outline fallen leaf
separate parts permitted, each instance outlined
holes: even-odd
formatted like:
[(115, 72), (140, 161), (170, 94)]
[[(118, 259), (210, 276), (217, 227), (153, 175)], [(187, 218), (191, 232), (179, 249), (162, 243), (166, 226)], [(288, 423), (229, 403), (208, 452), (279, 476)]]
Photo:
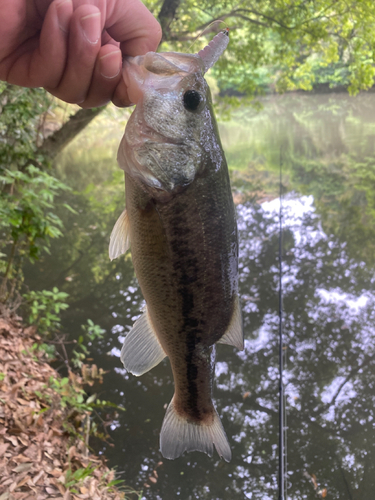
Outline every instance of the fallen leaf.
[(40, 427), (42, 427), (44, 422), (43, 415), (44, 414), (40, 414), (36, 422), (36, 425)]
[(57, 489), (50, 486), (46, 486), (48, 487), (45, 487), (45, 491), (49, 494), (53, 494), (55, 495), (59, 493), (59, 491)]
[(52, 479), (53, 484), (54, 484), (61, 494), (64, 495), (66, 491), (66, 489), (64, 485), (56, 479)]
[[(10, 446), (9, 443), (4, 443), (0, 444), (0, 456), (4, 455), (5, 452), (8, 448)], [(0, 498), (1, 500), (1, 496)]]
[(61, 476), (62, 474), (62, 470), (60, 469), (56, 469), (56, 468), (51, 471), (47, 473), (52, 476), (56, 477), (56, 478)]
[(37, 461), (38, 453), (38, 448), (36, 444), (32, 444), (23, 452), (25, 456), (29, 457), (33, 462)]
[(30, 479), (31, 479), (29, 475), (27, 475), (17, 484), (17, 488), (19, 488), (26, 484)]
[(9, 491), (12, 492), (17, 488), (17, 481), (14, 481), (9, 487)]
[(19, 445), (17, 438), (14, 436), (5, 436), (5, 440), (6, 439), (12, 443), (15, 447)]
[(30, 463), (23, 463), (19, 465), (13, 469), (11, 470), (14, 472), (20, 473), (21, 472), (29, 471), (33, 466), (33, 464), (29, 462)]
[[(0, 319), (0, 330), (2, 330), (9, 333), (11, 331), (9, 323), (4, 320), (1, 317)], [(2, 500), (1, 496), (0, 499), (1, 500)]]
[(18, 436), (18, 440), (25, 446), (29, 446), (30, 442), (29, 444), (29, 440), (27, 436), (28, 435), (22, 434)]
[(30, 458), (23, 455), (24, 454), (20, 454), (13, 457), (12, 461), (14, 461), (16, 463), (25, 463), (30, 462)]
[(33, 479), (32, 481), (34, 485), (38, 483), (39, 479), (45, 474), (45, 471), (43, 470), (41, 470)]
[(72, 460), (73, 456), (76, 454), (76, 450), (75, 446), (73, 446), (69, 448), (68, 455), (68, 459), (71, 460)]

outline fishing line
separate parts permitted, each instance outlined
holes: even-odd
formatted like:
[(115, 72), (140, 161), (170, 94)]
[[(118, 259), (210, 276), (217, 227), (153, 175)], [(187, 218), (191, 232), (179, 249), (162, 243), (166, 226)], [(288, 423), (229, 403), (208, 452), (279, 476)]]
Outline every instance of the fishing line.
[[(287, 415), (286, 399), (285, 392), (284, 395), (284, 463), (285, 493), (285, 499), (287, 499), (288, 479), (288, 474), (287, 476), (288, 468), (288, 447), (287, 436), (288, 424), (287, 419), (288, 413)], [(285, 357), (284, 362), (284, 370), (287, 370), (288, 350), (286, 345), (284, 348)]]
[(282, 211), (282, 152), (280, 149), (279, 196), (279, 253), (279, 332), (279, 500), (284, 500), (285, 484), (285, 465), (284, 460), (285, 456), (284, 437), (285, 428), (284, 417), (284, 403), (283, 360), (283, 323), (282, 280), (282, 248), (283, 234)]

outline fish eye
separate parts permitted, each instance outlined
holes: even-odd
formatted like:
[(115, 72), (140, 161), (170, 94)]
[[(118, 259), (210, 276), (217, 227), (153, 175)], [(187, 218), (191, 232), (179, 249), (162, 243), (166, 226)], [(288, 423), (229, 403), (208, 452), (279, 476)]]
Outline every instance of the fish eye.
[(203, 100), (202, 97), (197, 91), (193, 90), (187, 90), (184, 95), (183, 98), (184, 107), (189, 111), (195, 111), (198, 107), (202, 100)]

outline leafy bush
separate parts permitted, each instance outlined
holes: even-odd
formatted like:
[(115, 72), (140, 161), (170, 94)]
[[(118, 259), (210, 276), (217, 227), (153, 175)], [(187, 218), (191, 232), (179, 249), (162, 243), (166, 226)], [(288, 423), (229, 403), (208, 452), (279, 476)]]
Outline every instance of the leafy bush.
[(50, 332), (53, 332), (60, 328), (60, 312), (68, 308), (69, 306), (65, 301), (68, 297), (67, 293), (59, 291), (55, 286), (52, 291), (47, 290), (37, 291), (32, 291), (24, 295), (29, 307), (29, 313), (28, 322), (32, 325), (36, 325), (40, 334), (46, 334)]
[(79, 336), (77, 343), (77, 348), (73, 352), (72, 363), (75, 368), (82, 368), (83, 363), (89, 352), (87, 345), (91, 345), (93, 341), (102, 339), (105, 332), (99, 325), (95, 325), (91, 319), (87, 319), (87, 325), (81, 325), (84, 334)]
[(61, 219), (54, 212), (56, 195), (70, 188), (48, 172), (50, 165), (49, 159), (43, 154), (38, 146), (41, 141), (42, 120), (52, 103), (45, 92), (40, 89), (22, 89), (2, 83), (0, 87), (1, 118), (0, 127), (0, 273), (2, 279), (0, 285), (0, 302), (10, 302), (22, 284), (22, 265), (25, 258), (33, 262), (40, 257), (42, 251), (48, 251), (51, 238), (61, 237), (63, 227)]

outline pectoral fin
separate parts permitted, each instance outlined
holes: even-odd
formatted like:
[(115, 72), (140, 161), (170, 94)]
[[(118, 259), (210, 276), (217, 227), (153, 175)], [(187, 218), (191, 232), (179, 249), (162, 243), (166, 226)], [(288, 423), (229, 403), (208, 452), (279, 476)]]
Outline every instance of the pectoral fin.
[(109, 256), (111, 260), (112, 260), (123, 254), (127, 251), (130, 246), (129, 225), (129, 220), (126, 209), (124, 210), (118, 219), (114, 226), (110, 237), (109, 252)]
[(126, 370), (137, 376), (142, 375), (161, 362), (166, 356), (166, 355), (155, 333), (146, 310), (138, 320), (134, 323), (133, 327), (125, 339), (121, 352), (120, 358), (123, 363)]
[(221, 339), (216, 342), (218, 343), (227, 344), (236, 347), (240, 350), (244, 350), (243, 325), (242, 316), (239, 298), (237, 294), (235, 299), (233, 312), (230, 324), (227, 330)]

